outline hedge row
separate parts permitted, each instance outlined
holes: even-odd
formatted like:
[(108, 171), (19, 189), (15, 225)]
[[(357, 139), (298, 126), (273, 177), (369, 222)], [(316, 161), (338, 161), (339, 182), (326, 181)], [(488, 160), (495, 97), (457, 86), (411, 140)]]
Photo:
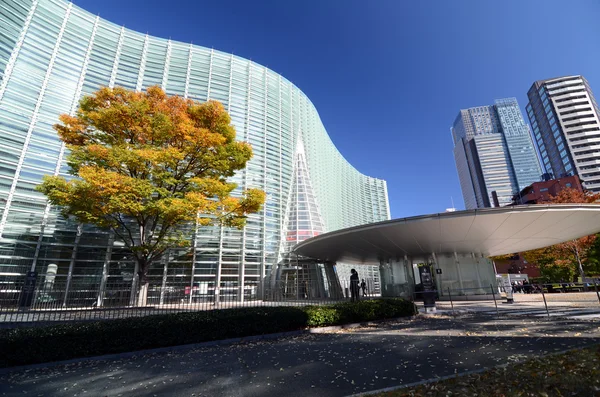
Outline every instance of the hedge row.
[(64, 324), (42, 327), (7, 329), (0, 330), (0, 367), (6, 367), (101, 355), (240, 337), (297, 330), (309, 327), (336, 325), (348, 323), (415, 315), (416, 309), (413, 303), (402, 299), (381, 299), (351, 303), (345, 302), (327, 306), (287, 307), (262, 307), (218, 310), (160, 315), (94, 322)]

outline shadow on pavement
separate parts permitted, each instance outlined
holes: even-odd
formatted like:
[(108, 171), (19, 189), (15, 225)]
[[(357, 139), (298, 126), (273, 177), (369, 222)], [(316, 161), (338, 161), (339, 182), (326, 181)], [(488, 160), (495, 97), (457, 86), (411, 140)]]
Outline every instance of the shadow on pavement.
[(94, 360), (9, 373), (0, 377), (0, 395), (20, 395), (24, 393), (46, 396), (137, 396), (141, 395), (174, 396), (341, 396), (399, 385), (519, 361), (536, 356), (600, 343), (599, 322), (557, 322), (523, 319), (494, 319), (475, 317), (451, 319), (440, 316), (436, 318), (421, 318), (395, 321), (327, 333), (309, 334), (276, 340), (208, 347), (170, 352), (140, 354), (134, 357), (102, 361)]

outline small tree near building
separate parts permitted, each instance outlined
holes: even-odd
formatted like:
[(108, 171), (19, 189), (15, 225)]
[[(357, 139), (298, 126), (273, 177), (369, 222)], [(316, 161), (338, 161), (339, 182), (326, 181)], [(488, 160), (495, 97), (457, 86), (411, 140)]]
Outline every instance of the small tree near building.
[(136, 261), (136, 271), (140, 288), (138, 304), (145, 304), (148, 287), (147, 273), (151, 264), (169, 248), (186, 246), (190, 241), (184, 234), (184, 227), (192, 222), (202, 225), (216, 224), (240, 228), (244, 226), (247, 214), (259, 211), (265, 199), (265, 192), (254, 188), (233, 196), (236, 184), (226, 181), (238, 170), (245, 168), (247, 161), (253, 156), (250, 144), (235, 140), (235, 130), (226, 111), (220, 103), (213, 101), (201, 103), (175, 96), (168, 97), (160, 87), (151, 87), (145, 92), (135, 92), (120, 88), (104, 88), (81, 100), (76, 116), (60, 115), (61, 124), (53, 126), (70, 151), (68, 162), (71, 174), (77, 177), (71, 180), (58, 176), (46, 176), (38, 189), (45, 194), (53, 205), (60, 206), (64, 216), (72, 216), (80, 222), (111, 229), (131, 251)]
[(541, 278), (546, 282), (555, 282), (572, 280), (576, 272), (572, 262), (567, 260), (563, 260), (555, 258), (556, 250), (550, 247), (540, 249), (527, 251), (522, 254), (528, 263), (533, 263), (537, 264), (540, 270)]
[[(585, 265), (590, 250), (594, 245), (596, 239), (596, 235), (590, 235), (548, 247), (523, 253), (528, 262), (538, 263), (543, 276), (555, 278), (561, 275), (566, 277), (574, 275), (573, 269), (576, 269), (583, 281), (585, 276), (584, 263)], [(600, 194), (589, 192), (581, 192), (575, 189), (567, 188), (560, 191), (555, 195), (548, 198), (543, 204), (595, 203), (600, 201)]]

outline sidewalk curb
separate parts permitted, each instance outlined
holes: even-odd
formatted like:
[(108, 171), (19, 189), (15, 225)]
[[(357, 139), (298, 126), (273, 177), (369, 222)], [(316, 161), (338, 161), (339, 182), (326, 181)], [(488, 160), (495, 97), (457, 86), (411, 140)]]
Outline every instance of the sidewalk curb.
[[(423, 380), (406, 384), (379, 389), (351, 395), (347, 397), (364, 397), (382, 393), (389, 392), (436, 382), (456, 378), (458, 378), (481, 373), (491, 370), (505, 368), (511, 365), (520, 364), (532, 359), (528, 359), (515, 363), (507, 363), (489, 367), (485, 367), (480, 369), (467, 371), (450, 375)], [(537, 356), (537, 358), (551, 357), (557, 355), (566, 354), (575, 351), (596, 346), (600, 346), (600, 342), (595, 342), (582, 347), (573, 348), (557, 352), (553, 352), (542, 356)]]
[(13, 372), (34, 370), (36, 369), (54, 366), (66, 365), (90, 361), (100, 361), (116, 359), (123, 359), (146, 354), (169, 352), (175, 352), (184, 350), (210, 347), (224, 345), (232, 345), (242, 343), (276, 339), (286, 337), (297, 336), (307, 334), (321, 334), (336, 330), (357, 328), (370, 323), (379, 323), (403, 319), (411, 319), (419, 315), (400, 317), (356, 323), (352, 323), (332, 326), (310, 328), (299, 330), (276, 333), (233, 338), (189, 344), (172, 346), (118, 353), (96, 356), (76, 358), (65, 360), (18, 366), (0, 368), (0, 376)]

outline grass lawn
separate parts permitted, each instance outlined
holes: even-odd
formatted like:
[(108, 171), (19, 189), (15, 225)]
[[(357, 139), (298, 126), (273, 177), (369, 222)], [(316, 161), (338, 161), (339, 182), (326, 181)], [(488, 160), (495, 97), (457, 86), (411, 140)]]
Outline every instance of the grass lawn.
[(502, 397), (525, 396), (550, 397), (583, 396), (587, 397), (600, 396), (600, 345), (589, 348), (572, 351), (564, 354), (547, 356), (526, 361), (506, 367), (488, 370), (484, 372), (444, 380), (412, 387), (403, 388), (395, 391), (376, 394), (377, 397), (408, 397), (487, 396)]

